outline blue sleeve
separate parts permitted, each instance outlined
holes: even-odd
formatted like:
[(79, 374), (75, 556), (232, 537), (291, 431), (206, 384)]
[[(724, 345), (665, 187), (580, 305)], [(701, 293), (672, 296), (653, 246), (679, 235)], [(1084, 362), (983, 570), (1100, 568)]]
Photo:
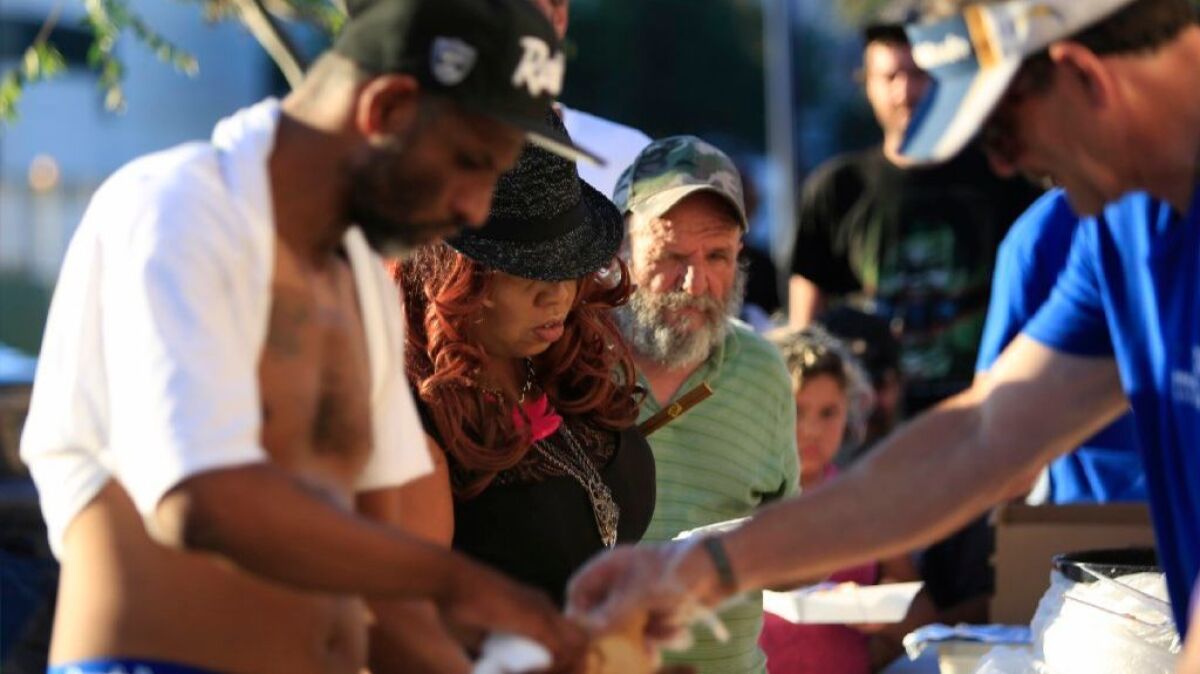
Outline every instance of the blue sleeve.
[(1021, 331), (1049, 296), (1067, 260), (1078, 218), (1072, 210), (1063, 190), (1051, 190), (1040, 198), (1015, 222), (999, 248), (995, 265), (989, 305), (976, 364), (976, 371), (987, 371), (1007, 346)]
[(1068, 261), (1050, 297), (1023, 331), (1029, 337), (1057, 351), (1073, 355), (1088, 357), (1110, 356), (1114, 352), (1105, 316), (1101, 283), (1097, 268), (1099, 260), (1098, 237), (1100, 224), (1095, 218), (1088, 218), (1078, 226)]
[(1027, 268), (1014, 235), (1018, 233), (1019, 220), (999, 248), (993, 274), (991, 294), (977, 359), (976, 371), (987, 371), (1009, 342), (1016, 336), (1029, 317), (1029, 310), (1025, 296)]

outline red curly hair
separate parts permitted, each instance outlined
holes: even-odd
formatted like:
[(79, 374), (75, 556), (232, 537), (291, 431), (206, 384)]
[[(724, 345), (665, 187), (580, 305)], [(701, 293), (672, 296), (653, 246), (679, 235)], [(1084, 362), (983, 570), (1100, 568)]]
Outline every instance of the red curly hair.
[[(501, 402), (481, 391), (476, 376), (486, 363), (482, 346), (471, 339), (468, 325), (481, 312), (491, 284), (489, 269), (441, 243), (425, 246), (401, 262), (392, 264), (392, 276), (400, 283), (407, 326), (405, 360), (408, 378), (429, 410), (446, 451), (458, 469), (453, 489), (461, 497), (471, 497), (486, 488), (499, 472), (516, 466), (533, 446), (528, 424), (519, 429)], [(637, 381), (632, 356), (609, 312), (627, 301), (632, 289), (625, 263), (620, 262), (620, 280), (614, 288), (601, 285), (592, 275), (581, 279), (574, 303), (564, 323), (564, 335), (534, 360), (537, 382), (557, 412), (568, 417), (585, 417), (594, 425), (614, 431), (634, 424), (642, 396)]]

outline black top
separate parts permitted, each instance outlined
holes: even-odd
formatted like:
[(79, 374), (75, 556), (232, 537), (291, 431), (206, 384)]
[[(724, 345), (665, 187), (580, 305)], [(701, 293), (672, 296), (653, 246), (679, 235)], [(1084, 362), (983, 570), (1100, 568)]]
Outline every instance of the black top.
[[(477, 496), (467, 499), (455, 497), (453, 548), (504, 572), (516, 580), (546, 591), (561, 606), (568, 580), (588, 559), (604, 549), (587, 494), (577, 480), (567, 475), (540, 474), (525, 464), (535, 462), (537, 451), (531, 451), (529, 459), (510, 471), (506, 471)], [(655, 506), (655, 466), (650, 447), (635, 426), (618, 433), (596, 429), (584, 434), (588, 439), (603, 438), (609, 447), (589, 454), (606, 458), (599, 472), (619, 509), (618, 543), (631, 543), (640, 540), (650, 521)], [(417, 402), (426, 431), (443, 446), (425, 403)], [(446, 453), (453, 473), (455, 469), (453, 457)], [(580, 421), (572, 420), (572, 429), (580, 429)]]
[(937, 607), (942, 610), (949, 609), (976, 597), (993, 595), (995, 587), (994, 573), (991, 563), (995, 548), (995, 532), (987, 514), (971, 522), (962, 529), (935, 543), (919, 554), (918, 568), (926, 590)]
[(819, 167), (804, 184), (789, 271), (805, 277), (823, 291), (888, 320), (902, 337), (902, 366), (910, 407), (920, 407), (960, 390), (971, 382), (988, 300), (993, 262), (1000, 241), (1013, 222), (1036, 197), (1039, 191), (1022, 179), (1000, 179), (991, 172), (983, 154), (972, 146), (950, 162), (939, 166), (902, 168), (891, 163), (879, 148), (841, 156)]

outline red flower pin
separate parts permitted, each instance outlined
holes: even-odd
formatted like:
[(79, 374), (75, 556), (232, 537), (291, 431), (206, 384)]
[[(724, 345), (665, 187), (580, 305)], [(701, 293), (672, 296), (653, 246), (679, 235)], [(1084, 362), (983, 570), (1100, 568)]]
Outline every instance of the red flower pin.
[(562, 426), (563, 419), (550, 407), (547, 395), (543, 394), (534, 399), (523, 401), (518, 408), (513, 408), (513, 420), (518, 430), (523, 429), (525, 425), (525, 419), (528, 418), (531, 428), (532, 441), (537, 442), (554, 434)]

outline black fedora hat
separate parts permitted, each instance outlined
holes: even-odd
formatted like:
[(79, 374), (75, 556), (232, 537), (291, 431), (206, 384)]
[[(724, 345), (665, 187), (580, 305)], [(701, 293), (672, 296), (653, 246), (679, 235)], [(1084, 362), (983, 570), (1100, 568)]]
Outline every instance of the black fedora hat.
[[(483, 227), (477, 230), (467, 230), (447, 242), (464, 255), (490, 268), (523, 278), (545, 281), (557, 281), (580, 278), (608, 267), (618, 250), (624, 235), (624, 219), (611, 201), (580, 178), (575, 163), (528, 142), (515, 166), (499, 178), (488, 218)], [(558, 114), (550, 113), (546, 123), (567, 135)]]

